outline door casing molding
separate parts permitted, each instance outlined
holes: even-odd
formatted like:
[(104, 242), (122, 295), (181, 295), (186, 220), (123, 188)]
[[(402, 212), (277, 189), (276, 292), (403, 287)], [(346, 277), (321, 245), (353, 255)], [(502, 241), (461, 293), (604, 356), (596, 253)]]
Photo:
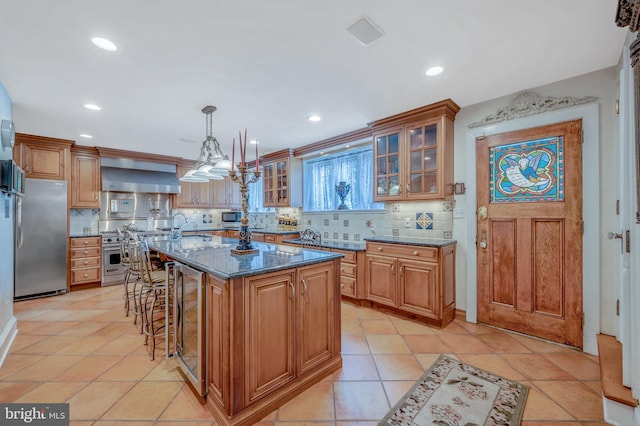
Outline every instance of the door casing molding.
[(466, 268), (467, 298), (466, 321), (477, 323), (477, 266), (476, 233), (477, 185), (473, 178), (476, 174), (476, 137), (548, 125), (555, 123), (579, 119), (583, 119), (583, 151), (582, 155), (583, 177), (583, 215), (584, 225), (583, 248), (583, 311), (585, 320), (583, 330), (583, 351), (597, 356), (597, 345), (596, 336), (600, 331), (600, 207), (599, 122), (599, 103), (594, 103), (577, 106), (501, 123), (489, 125), (468, 130), (466, 138), (467, 186), (465, 209), (468, 213), (466, 217), (466, 229), (467, 263)]

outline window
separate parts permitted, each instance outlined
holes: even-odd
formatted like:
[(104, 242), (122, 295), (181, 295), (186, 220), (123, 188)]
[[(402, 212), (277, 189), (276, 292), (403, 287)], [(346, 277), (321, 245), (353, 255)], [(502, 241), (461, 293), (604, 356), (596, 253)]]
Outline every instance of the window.
[(337, 210), (340, 203), (340, 198), (337, 194), (335, 189), (340, 181), (350, 185), (350, 189), (345, 199), (346, 206), (351, 210), (361, 210), (384, 209), (383, 203), (373, 203), (373, 156), (372, 145), (310, 159), (303, 162), (303, 177), (305, 185), (303, 207), (304, 211), (318, 211)]
[(248, 195), (247, 199), (248, 209), (249, 212), (264, 212), (269, 211), (269, 208), (265, 208), (263, 204), (263, 176), (254, 183), (248, 185)]

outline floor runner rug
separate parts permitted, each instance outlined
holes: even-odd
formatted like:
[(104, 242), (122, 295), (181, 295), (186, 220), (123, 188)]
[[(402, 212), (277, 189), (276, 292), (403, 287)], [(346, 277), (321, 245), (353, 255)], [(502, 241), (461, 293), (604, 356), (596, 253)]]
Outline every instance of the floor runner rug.
[(528, 387), (448, 357), (442, 354), (438, 359), (390, 411), (378, 425), (386, 425), (427, 426), (425, 425), (461, 426), (520, 425), (528, 391)]

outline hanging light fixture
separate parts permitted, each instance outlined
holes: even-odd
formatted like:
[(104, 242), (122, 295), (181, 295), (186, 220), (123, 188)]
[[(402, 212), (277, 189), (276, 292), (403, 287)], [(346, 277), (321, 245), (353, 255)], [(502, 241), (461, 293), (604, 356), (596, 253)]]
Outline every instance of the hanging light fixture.
[(231, 163), (228, 157), (222, 153), (219, 143), (216, 138), (212, 135), (212, 114), (217, 110), (216, 106), (204, 106), (202, 111), (206, 116), (206, 138), (202, 143), (201, 149), (194, 168), (186, 172), (184, 176), (180, 179), (181, 181), (196, 182), (205, 182), (209, 180), (222, 180), (227, 173), (231, 168)]

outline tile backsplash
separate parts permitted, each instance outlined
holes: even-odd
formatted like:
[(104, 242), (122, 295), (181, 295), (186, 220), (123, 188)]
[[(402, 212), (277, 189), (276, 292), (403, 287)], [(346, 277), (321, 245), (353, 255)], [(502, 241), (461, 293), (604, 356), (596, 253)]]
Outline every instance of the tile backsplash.
[(99, 229), (99, 209), (82, 209), (74, 208), (70, 209), (69, 224), (70, 230), (70, 234), (83, 234), (85, 229), (91, 228), (90, 233), (97, 233)]

